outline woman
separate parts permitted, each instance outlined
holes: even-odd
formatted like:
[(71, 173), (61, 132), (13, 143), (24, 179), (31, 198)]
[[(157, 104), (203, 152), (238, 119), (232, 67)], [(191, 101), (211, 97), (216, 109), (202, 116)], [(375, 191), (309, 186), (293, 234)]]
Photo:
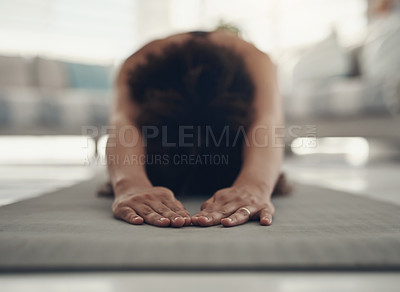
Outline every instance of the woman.
[[(233, 34), (223, 31), (209, 32), (192, 32), (175, 35), (149, 43), (127, 59), (122, 66), (117, 79), (115, 101), (110, 120), (111, 129), (106, 151), (111, 185), (114, 194), (113, 213), (115, 217), (132, 224), (148, 223), (153, 225), (181, 227), (190, 224), (202, 226), (221, 224), (227, 227), (242, 224), (251, 219), (259, 220), (261, 225), (271, 225), (275, 207), (271, 204), (271, 195), (285, 185), (280, 172), (284, 148), (281, 134), (284, 124), (281, 98), (278, 91), (275, 68), (268, 56)], [(202, 193), (211, 196), (202, 204), (200, 212), (191, 217), (177, 198), (182, 194)]]

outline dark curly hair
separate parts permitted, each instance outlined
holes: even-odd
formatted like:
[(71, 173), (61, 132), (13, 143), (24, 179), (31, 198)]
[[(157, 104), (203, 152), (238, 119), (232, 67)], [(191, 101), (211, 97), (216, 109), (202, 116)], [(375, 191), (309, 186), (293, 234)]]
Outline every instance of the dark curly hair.
[(161, 55), (149, 54), (146, 63), (138, 67), (130, 73), (129, 83), (131, 94), (131, 99), (141, 107), (141, 113), (137, 122), (140, 126), (147, 125), (206, 125), (219, 126), (228, 125), (236, 130), (239, 125), (248, 126), (251, 121), (254, 90), (252, 81), (241, 57), (232, 50), (226, 47), (216, 45), (203, 39), (193, 39), (182, 44), (172, 44), (166, 47)]

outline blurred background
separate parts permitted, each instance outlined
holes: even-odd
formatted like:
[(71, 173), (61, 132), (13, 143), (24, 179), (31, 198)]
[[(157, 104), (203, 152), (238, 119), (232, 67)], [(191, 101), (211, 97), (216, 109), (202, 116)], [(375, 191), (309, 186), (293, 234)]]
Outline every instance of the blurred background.
[(113, 81), (119, 65), (125, 58), (151, 40), (190, 30), (213, 30), (219, 27), (230, 28), (271, 56), (278, 66), (281, 91), (284, 98), (287, 124), (287, 159), (283, 168), (293, 180), (364, 194), (399, 203), (400, 199), (397, 193), (399, 187), (400, 99), (400, 0), (148, 0), (144, 1), (136, 0), (1, 0), (0, 5), (0, 134), (0, 205), (4, 205), (78, 182), (92, 176), (100, 165), (104, 168), (104, 132), (111, 102)]

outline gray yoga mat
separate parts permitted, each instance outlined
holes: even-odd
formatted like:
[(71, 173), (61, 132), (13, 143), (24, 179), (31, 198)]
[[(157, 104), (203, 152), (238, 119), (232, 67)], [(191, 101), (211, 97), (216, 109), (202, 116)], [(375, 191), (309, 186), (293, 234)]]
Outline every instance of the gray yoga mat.
[[(354, 195), (312, 186), (296, 185), (293, 195), (273, 199), (277, 210), (272, 227), (260, 226), (256, 221), (232, 228), (225, 228), (220, 226), (208, 227), (163, 228), (146, 225), (136, 226), (114, 219), (111, 214), (111, 199), (95, 197), (96, 187), (106, 179), (103, 174), (89, 181), (53, 193), (0, 208), (0, 271), (87, 270), (166, 269), (244, 269), (289, 269), (311, 270), (316, 269), (400, 269), (400, 207)], [(183, 201), (190, 213), (196, 214), (203, 198), (193, 198), (185, 197)]]

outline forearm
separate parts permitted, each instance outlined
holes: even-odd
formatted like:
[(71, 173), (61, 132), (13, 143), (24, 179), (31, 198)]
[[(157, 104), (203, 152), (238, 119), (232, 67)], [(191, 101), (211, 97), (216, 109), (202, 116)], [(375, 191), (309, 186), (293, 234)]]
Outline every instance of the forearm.
[(142, 137), (138, 129), (127, 120), (121, 117), (113, 119), (111, 128), (109, 132), (109, 138), (107, 143), (106, 152), (107, 164), (110, 177), (115, 193), (117, 194), (128, 188), (139, 187), (148, 187), (152, 185), (147, 176), (143, 157), (145, 156), (145, 150), (142, 141)]
[(247, 143), (244, 143), (243, 150), (243, 161), (242, 168), (234, 184), (236, 186), (250, 183), (260, 187), (265, 192), (271, 195), (281, 171), (281, 165), (283, 161), (284, 149), (283, 133), (284, 131), (284, 120), (282, 99), (279, 91), (277, 77), (277, 69), (268, 56), (262, 53), (250, 50), (247, 56), (247, 64), (255, 86), (255, 92), (253, 105), (254, 113), (253, 112), (254, 121), (247, 131)]
[(243, 162), (241, 170), (237, 178), (234, 183), (234, 186), (239, 186), (251, 183), (261, 188), (270, 195), (273, 190), (280, 173), (284, 155), (283, 127), (283, 123), (278, 119), (273, 120), (254, 122), (247, 132), (247, 138), (243, 146)]

